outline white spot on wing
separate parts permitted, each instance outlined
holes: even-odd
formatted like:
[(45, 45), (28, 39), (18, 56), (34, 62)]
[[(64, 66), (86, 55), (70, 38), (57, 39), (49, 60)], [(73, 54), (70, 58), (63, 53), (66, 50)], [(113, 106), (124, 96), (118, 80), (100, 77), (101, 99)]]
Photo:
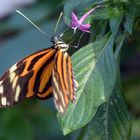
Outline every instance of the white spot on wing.
[(16, 73), (14, 72), (12, 72), (9, 77), (10, 79), (10, 81), (11, 83), (14, 79), (16, 75)]
[(76, 101), (76, 95), (74, 93), (74, 99), (72, 100)]
[(0, 81), (0, 85), (2, 85), (3, 81)]
[(73, 78), (74, 86), (74, 90), (76, 91), (78, 87), (78, 82), (74, 79)]
[(74, 91), (76, 91), (78, 87), (78, 83), (75, 79), (75, 74), (72, 68), (72, 74), (74, 86)]
[(55, 100), (58, 100), (58, 96), (56, 92), (54, 90), (53, 92)]
[(3, 94), (4, 88), (3, 90), (3, 85), (0, 85), (0, 94)]
[(64, 56), (67, 57), (68, 53), (66, 53), (68, 52), (64, 53)]
[[(59, 88), (58, 83), (56, 80), (56, 76), (55, 78), (54, 73), (53, 71), (53, 81), (57, 91), (59, 91), (59, 94), (62, 101), (63, 106), (65, 107), (65, 103), (64, 99), (63, 94)], [(55, 92), (55, 94), (56, 94), (56, 93)], [(54, 96), (55, 96), (55, 95), (54, 94)]]
[(63, 113), (64, 113), (64, 110), (62, 106), (60, 104), (59, 106), (60, 112)]
[(10, 73), (16, 70), (17, 68), (17, 63), (15, 64), (11, 67), (9, 71)]
[(6, 105), (7, 101), (6, 97), (2, 97), (1, 99), (1, 103), (4, 107)]
[(12, 89), (14, 90), (17, 84), (18, 76), (16, 76), (12, 84)]
[(18, 85), (16, 89), (15, 98), (16, 103), (17, 102), (19, 97), (20, 91), (20, 86)]
[(54, 98), (54, 103), (57, 110), (59, 110), (56, 100)]
[(63, 44), (63, 41), (57, 41), (57, 44)]

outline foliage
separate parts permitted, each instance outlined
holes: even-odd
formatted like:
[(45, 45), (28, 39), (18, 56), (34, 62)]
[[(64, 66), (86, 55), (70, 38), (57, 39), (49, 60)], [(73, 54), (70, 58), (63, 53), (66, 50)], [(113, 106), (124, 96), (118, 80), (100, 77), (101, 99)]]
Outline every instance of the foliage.
[[(73, 10), (81, 11), (81, 9), (84, 9), (84, 3), (86, 8), (90, 8), (92, 6), (86, 7), (88, 2), (93, 6), (96, 4), (102, 4), (105, 6), (98, 10), (88, 19), (94, 26), (93, 32), (98, 32), (91, 35), (90, 38), (89, 44), (81, 49), (72, 56), (73, 63), (76, 74), (76, 78), (79, 84), (79, 87), (77, 93), (77, 100), (75, 104), (71, 104), (67, 113), (63, 116), (59, 116), (60, 121), (62, 128), (64, 134), (66, 134), (85, 125), (85, 124), (89, 123), (89, 125), (85, 139), (112, 139), (116, 140), (121, 139), (130, 139), (131, 121), (130, 115), (127, 110), (125, 102), (120, 87), (117, 86), (121, 84), (118, 78), (117, 73), (119, 73), (120, 55), (121, 48), (126, 37), (127, 33), (132, 34), (132, 30), (135, 16), (135, 12), (136, 8), (130, 5), (134, 3), (131, 1), (108, 1), (104, 2), (96, 1), (77, 1), (71, 0), (65, 4), (64, 11), (64, 20), (69, 24), (70, 18), (69, 20), (70, 14)], [(101, 28), (105, 32), (100, 35), (100, 38), (96, 38), (100, 32)], [(108, 22), (108, 26), (104, 26), (104, 22), (101, 23), (102, 20)], [(121, 43), (117, 43), (121, 35), (122, 38)], [(106, 32), (108, 35), (110, 31), (111, 33), (107, 38)], [(116, 103), (123, 107), (117, 107)], [(129, 119), (124, 120), (126, 116)], [(118, 98), (117, 94), (122, 97)], [(117, 116), (123, 116), (120, 118)], [(121, 131), (122, 133), (117, 134)], [(100, 109), (97, 108), (100, 106)], [(90, 126), (90, 130), (88, 129)], [(118, 121), (117, 123), (116, 118)], [(93, 23), (96, 22), (96, 24)], [(125, 122), (125, 124), (122, 123)]]

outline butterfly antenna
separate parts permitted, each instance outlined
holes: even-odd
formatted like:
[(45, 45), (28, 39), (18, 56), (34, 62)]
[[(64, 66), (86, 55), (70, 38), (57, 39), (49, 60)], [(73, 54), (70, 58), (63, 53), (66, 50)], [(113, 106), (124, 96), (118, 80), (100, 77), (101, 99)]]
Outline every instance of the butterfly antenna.
[(18, 10), (15, 11), (20, 14), (22, 16), (28, 21), (36, 28), (42, 33), (46, 36), (48, 36), (48, 34), (41, 29), (34, 23), (26, 16)]
[(58, 26), (63, 14), (63, 12), (61, 12), (58, 19), (55, 27), (53, 35), (54, 34), (55, 34), (58, 27)]

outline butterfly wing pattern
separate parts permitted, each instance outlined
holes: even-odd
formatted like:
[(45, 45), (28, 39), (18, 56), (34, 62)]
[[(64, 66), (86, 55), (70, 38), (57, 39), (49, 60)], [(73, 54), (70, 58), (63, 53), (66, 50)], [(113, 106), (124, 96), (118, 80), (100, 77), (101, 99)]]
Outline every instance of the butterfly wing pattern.
[[(27, 98), (29, 98), (35, 95), (39, 97), (43, 97), (47, 96), (52, 93), (51, 78), (51, 74), (53, 63), (53, 59), (55, 55), (56, 50), (51, 48), (47, 49), (45, 49), (35, 53), (25, 58), (11, 67), (11, 68), (0, 77), (0, 107), (4, 107), (11, 106), (16, 103)], [(46, 69), (48, 71), (47, 74), (44, 80), (44, 76), (42, 76), (46, 73)]]
[(74, 73), (72, 69), (72, 66), (70, 57), (67, 52), (66, 52), (69, 46), (60, 39), (56, 37), (54, 37), (52, 41), (53, 43), (53, 47), (39, 51), (28, 56), (23, 59), (19, 62), (14, 65), (0, 77), (0, 108), (11, 106), (25, 99), (30, 97), (35, 96), (40, 99), (45, 99), (49, 97), (54, 96), (54, 102), (57, 110), (62, 114), (66, 112), (69, 102), (75, 100), (75, 92), (78, 86), (74, 76)]
[(74, 102), (76, 98), (75, 93), (75, 92), (77, 88), (77, 82), (75, 80), (74, 73), (72, 69), (72, 65), (70, 57), (67, 52), (63, 52), (60, 50), (59, 50), (56, 55), (54, 59), (54, 63), (52, 75), (52, 85), (54, 98), (54, 102), (57, 109), (62, 114), (66, 112), (69, 102), (70, 101)]

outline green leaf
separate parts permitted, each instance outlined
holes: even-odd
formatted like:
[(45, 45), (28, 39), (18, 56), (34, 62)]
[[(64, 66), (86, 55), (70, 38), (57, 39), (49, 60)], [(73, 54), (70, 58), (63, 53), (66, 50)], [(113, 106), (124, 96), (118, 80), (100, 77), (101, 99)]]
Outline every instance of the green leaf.
[(78, 82), (79, 86), (78, 90), (76, 94), (77, 98), (76, 102), (72, 104), (70, 104), (68, 111), (64, 116), (59, 116), (60, 121), (62, 128), (64, 134), (68, 134), (70, 132), (83, 126), (91, 120), (95, 113), (99, 105), (107, 100), (107, 98), (111, 95), (114, 84), (116, 78), (116, 74), (115, 63), (113, 54), (112, 49), (114, 41), (115, 36), (113, 35), (108, 36), (110, 37), (107, 36), (103, 39), (90, 44), (83, 48), (72, 56), (73, 63), (75, 74), (76, 72), (76, 79)]
[(97, 23), (93, 24), (94, 29), (93, 30), (92, 34), (90, 38), (90, 42), (92, 42), (96, 40), (98, 40), (103, 37), (106, 33), (106, 29), (108, 28), (108, 20), (101, 20)]
[[(112, 94), (108, 101), (100, 106), (96, 114), (89, 124), (85, 127), (82, 130), (77, 140), (90, 140), (94, 138), (94, 140), (126, 140), (130, 139), (131, 123), (131, 118), (127, 108), (126, 105), (121, 88), (120, 83), (120, 78), (119, 80), (120, 75), (119, 74), (119, 69), (118, 72), (118, 80), (117, 80), (113, 90), (112, 93)], [(115, 51), (115, 58), (117, 62), (120, 55), (120, 51), (123, 44), (125, 38), (127, 34), (125, 31), (124, 34), (119, 37), (122, 38), (117, 41), (119, 42)]]
[(119, 16), (123, 13), (123, 10), (116, 7), (106, 6), (104, 7), (103, 7), (95, 11), (93, 15), (92, 13), (93, 20), (96, 19), (104, 19), (115, 18)]
[(109, 19), (110, 27), (113, 34), (116, 34), (118, 30), (115, 29), (118, 29), (121, 22), (123, 16), (123, 12), (121, 12), (116, 16), (114, 18), (114, 16)]
[(131, 5), (129, 6), (127, 6), (126, 17), (125, 15), (126, 19), (124, 26), (125, 30), (130, 34), (132, 34), (133, 24), (135, 18), (135, 14), (136, 8)]
[(120, 35), (118, 41), (119, 42), (114, 53), (115, 58), (117, 62), (119, 61), (121, 49), (125, 39), (127, 35), (126, 31), (125, 33), (124, 31), (123, 35)]
[(131, 125), (131, 118), (126, 106), (126, 104), (123, 97), (120, 85), (117, 82), (116, 84), (113, 91), (113, 95), (109, 98), (108, 102), (101, 105), (98, 110), (95, 116), (85, 129), (84, 134), (82, 138), (80, 136), (78, 140), (92, 140), (94, 137), (94, 140), (128, 140), (130, 139)]

